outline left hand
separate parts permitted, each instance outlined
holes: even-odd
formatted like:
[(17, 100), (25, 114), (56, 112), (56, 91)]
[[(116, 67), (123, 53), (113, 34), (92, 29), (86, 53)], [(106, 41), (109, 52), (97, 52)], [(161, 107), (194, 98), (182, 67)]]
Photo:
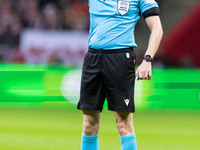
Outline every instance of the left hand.
[(139, 79), (146, 79), (150, 80), (152, 76), (152, 66), (151, 62), (148, 62), (144, 60), (143, 61), (138, 68), (136, 72), (137, 78), (139, 74)]

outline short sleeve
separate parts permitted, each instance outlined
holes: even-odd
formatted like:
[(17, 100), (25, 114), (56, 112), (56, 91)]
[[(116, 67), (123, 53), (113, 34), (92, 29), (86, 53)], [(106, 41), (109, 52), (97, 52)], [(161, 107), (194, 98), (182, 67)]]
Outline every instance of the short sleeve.
[(152, 16), (159, 15), (160, 13), (159, 7), (156, 1), (154, 0), (139, 0), (139, 7), (140, 11), (144, 18), (146, 18), (150, 16)]

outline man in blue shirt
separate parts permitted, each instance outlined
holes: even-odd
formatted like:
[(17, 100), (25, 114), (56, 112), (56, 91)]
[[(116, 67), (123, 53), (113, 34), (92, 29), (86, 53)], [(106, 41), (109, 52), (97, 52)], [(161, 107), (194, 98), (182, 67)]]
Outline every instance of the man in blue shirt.
[[(89, 49), (84, 59), (81, 83), (81, 89), (80, 100), (77, 107), (83, 111), (83, 131), (81, 149), (84, 150), (98, 150), (98, 133), (100, 125), (100, 119), (105, 99), (107, 97), (108, 105), (108, 109), (114, 112), (117, 125), (120, 136), (122, 150), (137, 150), (136, 137), (133, 124), (133, 112), (135, 112), (134, 99), (134, 91), (135, 75), (140, 79), (151, 79), (151, 63), (160, 43), (163, 33), (159, 15), (159, 8), (157, 3), (153, 0), (89, 0), (90, 24), (89, 45)], [(151, 31), (148, 46), (143, 61), (135, 73), (135, 53), (133, 48), (137, 46), (135, 42), (134, 33), (135, 26), (142, 14)]]

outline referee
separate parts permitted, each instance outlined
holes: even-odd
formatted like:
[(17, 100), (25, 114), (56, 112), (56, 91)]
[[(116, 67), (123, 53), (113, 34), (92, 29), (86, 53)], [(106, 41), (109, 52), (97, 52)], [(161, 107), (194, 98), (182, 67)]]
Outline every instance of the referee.
[[(114, 113), (120, 137), (122, 150), (137, 150), (136, 137), (133, 124), (133, 113), (135, 112), (134, 99), (134, 85), (136, 76), (140, 79), (151, 79), (152, 73), (151, 69), (152, 65), (151, 62), (159, 46), (163, 33), (162, 27), (159, 16), (159, 8), (157, 3), (153, 0), (89, 0), (90, 23), (89, 44), (89, 49), (85, 56), (83, 66), (81, 84), (80, 100), (77, 107), (79, 109), (83, 111), (83, 128), (81, 150), (98, 150), (98, 133), (100, 125), (100, 120), (104, 102), (106, 97), (108, 102), (108, 109), (115, 112)], [(135, 60), (136, 56), (133, 48), (137, 46), (135, 42), (134, 33), (135, 25), (142, 15), (151, 31), (151, 32), (147, 49), (142, 62), (135, 73)]]

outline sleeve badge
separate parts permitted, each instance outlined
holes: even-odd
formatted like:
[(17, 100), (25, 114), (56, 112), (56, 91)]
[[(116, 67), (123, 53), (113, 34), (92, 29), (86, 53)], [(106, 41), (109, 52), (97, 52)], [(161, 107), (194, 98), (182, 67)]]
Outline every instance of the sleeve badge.
[(145, 0), (145, 3), (148, 3), (146, 4), (150, 3), (155, 2), (155, 0)]

